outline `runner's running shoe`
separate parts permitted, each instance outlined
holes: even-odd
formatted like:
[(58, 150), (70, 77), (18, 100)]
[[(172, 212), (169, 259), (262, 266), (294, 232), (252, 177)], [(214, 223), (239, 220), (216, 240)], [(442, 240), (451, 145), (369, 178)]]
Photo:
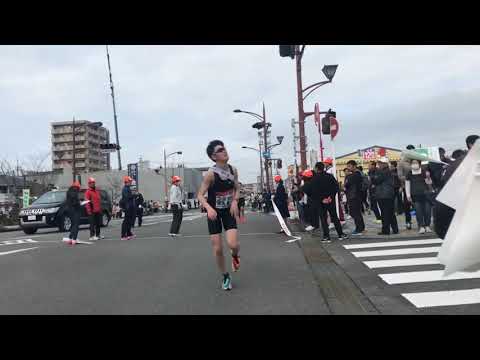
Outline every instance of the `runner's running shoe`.
[(63, 237), (62, 242), (68, 243), (68, 245), (71, 241), (72, 240), (68, 238), (64, 238)]
[(75, 240), (70, 240), (70, 245), (72, 245), (72, 246), (77, 244), (77, 241)]
[(227, 273), (223, 275), (222, 288), (222, 289), (227, 291), (232, 289), (231, 276)]
[(232, 268), (233, 272), (237, 272), (239, 270), (240, 266), (240, 257), (238, 256), (232, 256)]
[(122, 237), (121, 240), (129, 240), (129, 238), (127, 237)]

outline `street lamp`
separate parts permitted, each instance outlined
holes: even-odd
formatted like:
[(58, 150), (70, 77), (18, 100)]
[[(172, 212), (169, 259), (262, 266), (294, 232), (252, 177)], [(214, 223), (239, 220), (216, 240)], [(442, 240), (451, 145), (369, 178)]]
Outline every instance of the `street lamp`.
[(338, 65), (324, 65), (322, 71), (329, 81), (331, 82), (335, 74), (338, 67)]
[[(304, 113), (304, 100), (312, 93), (320, 87), (326, 84), (331, 83), (338, 67), (338, 65), (325, 65), (322, 70), (322, 71), (328, 80), (315, 83), (303, 89), (302, 80), (302, 59), (306, 45), (280, 45), (280, 56), (284, 57), (289, 56), (296, 59), (297, 89), (298, 106), (299, 116), (300, 144), (301, 166), (305, 169), (307, 164), (306, 157), (305, 125), (305, 118), (314, 114), (313, 112), (309, 113)], [(309, 92), (304, 95), (308, 90)]]
[(178, 155), (182, 155), (183, 153), (182, 151), (178, 151), (171, 153), (168, 155), (167, 155), (164, 147), (164, 175), (165, 179), (164, 180), (165, 200), (165, 211), (167, 211), (168, 204), (169, 200), (169, 196), (167, 184), (167, 171), (166, 160), (171, 156), (178, 154)]
[[(268, 127), (271, 127), (271, 123), (267, 123), (266, 120), (265, 106), (263, 102), (263, 116), (253, 112), (245, 111), (238, 109), (233, 110), (234, 113), (244, 113), (252, 116), (262, 121), (251, 126), (259, 130), (263, 128), (264, 142), (265, 151), (267, 147), (267, 135)], [(267, 184), (267, 188), (270, 192), (270, 184), (268, 171), (268, 167), (267, 158), (265, 158), (264, 166), (265, 168), (266, 180)], [(266, 155), (266, 151), (265, 152), (265, 157)]]
[(261, 147), (259, 143), (259, 149), (254, 149), (256, 148), (246, 146), (242, 146), (243, 149), (248, 149), (253, 150), (259, 153), (260, 167), (260, 183), (262, 192), (263, 192), (264, 186), (263, 173), (262, 158), (261, 151)]

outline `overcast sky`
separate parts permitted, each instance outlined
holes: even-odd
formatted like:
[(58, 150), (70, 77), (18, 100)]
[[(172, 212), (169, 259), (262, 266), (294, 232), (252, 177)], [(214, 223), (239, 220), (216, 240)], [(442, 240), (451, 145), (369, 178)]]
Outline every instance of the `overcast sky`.
[[(207, 166), (211, 164), (205, 153), (205, 147), (210, 140), (218, 138), (225, 142), (233, 164), (239, 168), (241, 182), (254, 182), (259, 171), (258, 155), (254, 151), (241, 149), (242, 145), (258, 147), (257, 131), (250, 127), (256, 120), (246, 115), (232, 113), (235, 108), (261, 113), (264, 100), (273, 136), (285, 135), (284, 143), (275, 149), (274, 156), (283, 158), (285, 166), (293, 162), (291, 118), (298, 118), (295, 63), (292, 59), (279, 57), (278, 46), (257, 46), (111, 46), (110, 51), (116, 96), (123, 165), (137, 161), (141, 157), (158, 165), (163, 161), (163, 146), (169, 153), (180, 150), (185, 154), (174, 161), (184, 162), (186, 166)], [(480, 133), (479, 109), (480, 103), (480, 46), (306, 46), (303, 63), (304, 87), (325, 79), (321, 71), (324, 64), (339, 64), (333, 83), (320, 88), (306, 100), (305, 111), (312, 111), (317, 101), (322, 110), (336, 109), (341, 131), (336, 139), (336, 153), (340, 155), (373, 145), (403, 148), (409, 143), (445, 147), (448, 152), (465, 147), (464, 140), (467, 134)], [(105, 46), (0, 46), (1, 158), (21, 160), (32, 154), (46, 152), (51, 148), (50, 123), (56, 121), (70, 121), (74, 115), (78, 119), (103, 122), (114, 138), (113, 115), (105, 50)], [(310, 117), (307, 125), (308, 147), (318, 149), (318, 133)], [(116, 156), (112, 156), (112, 165), (117, 166)], [(327, 145), (326, 154), (331, 155)]]

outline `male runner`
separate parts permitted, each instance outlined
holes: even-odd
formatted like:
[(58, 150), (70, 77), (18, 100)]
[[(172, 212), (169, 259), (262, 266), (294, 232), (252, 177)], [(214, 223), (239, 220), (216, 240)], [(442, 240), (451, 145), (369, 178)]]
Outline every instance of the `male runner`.
[[(240, 268), (239, 245), (236, 218), (239, 214), (238, 208), (239, 194), (238, 172), (235, 168), (228, 164), (229, 157), (223, 142), (219, 140), (214, 140), (209, 143), (206, 150), (208, 157), (215, 162), (214, 166), (210, 168), (205, 176), (197, 195), (197, 199), (207, 211), (208, 223), (208, 227), (218, 268), (222, 273), (223, 277), (222, 286), (223, 290), (232, 290), (232, 283), (230, 275), (226, 270), (225, 261), (223, 253), (223, 244), (221, 236), (222, 230), (222, 224), (225, 231), (227, 242), (231, 252), (232, 260), (232, 269), (235, 273)], [(203, 196), (208, 192), (207, 199)]]

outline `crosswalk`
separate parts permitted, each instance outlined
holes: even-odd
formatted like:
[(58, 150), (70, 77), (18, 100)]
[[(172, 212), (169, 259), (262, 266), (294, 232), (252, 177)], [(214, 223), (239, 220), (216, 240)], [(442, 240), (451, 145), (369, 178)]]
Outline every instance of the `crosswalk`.
[[(417, 308), (423, 308), (452, 307), (464, 305), (480, 304), (480, 282), (475, 280), (480, 278), (480, 271), (472, 272), (460, 272), (444, 277), (444, 266), (439, 263), (437, 255), (442, 243), (442, 239), (412, 239), (406, 240), (361, 243), (355, 244), (343, 244), (342, 246), (367, 267), (376, 273), (379, 278), (389, 286), (398, 287), (401, 295)], [(424, 289), (432, 288), (432, 291), (405, 291), (419, 286), (422, 290), (422, 284)]]

